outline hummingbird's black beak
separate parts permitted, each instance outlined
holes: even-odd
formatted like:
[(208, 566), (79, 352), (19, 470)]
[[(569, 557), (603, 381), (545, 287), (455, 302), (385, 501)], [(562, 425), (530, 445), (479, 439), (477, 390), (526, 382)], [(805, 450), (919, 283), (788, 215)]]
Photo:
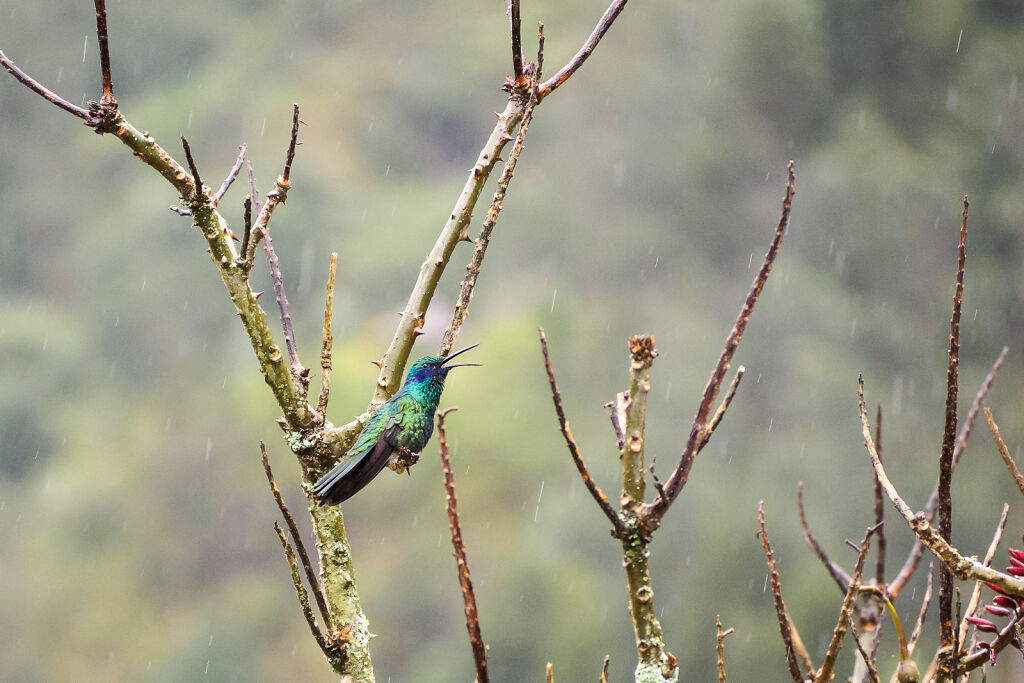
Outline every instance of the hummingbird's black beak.
[(474, 344), (449, 355), (442, 361), (441, 365), (442, 365), (449, 369), (454, 367), (475, 366), (479, 366), (482, 364), (469, 363), (471, 364), (465, 364), (447, 365), (447, 363), (456, 357), (480, 345), (478, 344)]

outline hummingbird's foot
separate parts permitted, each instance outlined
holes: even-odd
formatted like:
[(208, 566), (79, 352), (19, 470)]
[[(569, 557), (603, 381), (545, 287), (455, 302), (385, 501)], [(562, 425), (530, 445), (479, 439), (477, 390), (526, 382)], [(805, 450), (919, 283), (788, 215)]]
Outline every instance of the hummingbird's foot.
[(405, 447), (401, 447), (398, 451), (394, 452), (389, 459), (388, 466), (398, 474), (405, 473), (411, 475), (411, 467), (418, 462), (420, 456)]

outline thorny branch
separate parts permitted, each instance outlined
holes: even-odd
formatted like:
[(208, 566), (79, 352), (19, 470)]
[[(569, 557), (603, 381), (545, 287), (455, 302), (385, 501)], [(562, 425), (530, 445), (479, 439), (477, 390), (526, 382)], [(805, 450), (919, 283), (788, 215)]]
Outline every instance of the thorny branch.
[(865, 408), (863, 390), (863, 377), (858, 379), (858, 394), (862, 427), (862, 432), (867, 450), (879, 479), (887, 495), (897, 510), (925, 546), (958, 578), (965, 580), (981, 580), (992, 584), (1010, 595), (1024, 596), (1024, 580), (1012, 576), (987, 567), (974, 557), (965, 557), (943, 539), (939, 533), (928, 523), (923, 512), (913, 513), (888, 478), (878, 457), (872, 438)]
[[(957, 412), (960, 324), (966, 254), (966, 243), (968, 208), (968, 199), (964, 196), (962, 222), (958, 250), (958, 260), (952, 316), (950, 326), (950, 337), (944, 429), (940, 461), (940, 471), (938, 485), (938, 505), (939, 532), (946, 543), (951, 543), (952, 513), (951, 482), (953, 453), (957, 427)], [(953, 575), (944, 565), (940, 571), (939, 600), (940, 640), (942, 649), (952, 646), (954, 637), (952, 612), (953, 590)]]
[(625, 532), (623, 523), (618, 514), (612, 506), (608, 498), (590, 474), (583, 460), (578, 447), (572, 435), (564, 410), (561, 397), (551, 364), (544, 330), (540, 327), (539, 334), (545, 368), (560, 429), (574, 463), (586, 487), (602, 511), (612, 524), (613, 528), (613, 535), (620, 536)]
[[(523, 119), (508, 159), (505, 164), (491, 203), (479, 234), (476, 239), (471, 259), (466, 268), (466, 272), (453, 313), (453, 317), (443, 336), (439, 356), (448, 356), (468, 313), (468, 309), (489, 243), (490, 238), (502, 208), (502, 204), (524, 144), (525, 139), (537, 101), (535, 79), (540, 77), (540, 63), (544, 45), (543, 26), (539, 36), (540, 49), (535, 77), (531, 77)], [(513, 0), (513, 11), (518, 13), (518, 0)], [(519, 32), (514, 30), (514, 37)]]
[[(791, 160), (787, 166), (788, 176), (783, 202), (782, 213), (762, 266), (755, 279), (733, 327), (726, 340), (723, 350), (707, 384), (679, 464), (665, 484), (665, 495), (659, 494), (653, 503), (645, 505), (642, 517), (643, 525), (650, 530), (656, 529), (668, 508), (674, 501), (686, 483), (695, 457), (707, 443), (713, 430), (714, 418), (709, 424), (708, 417), (755, 306), (770, 273), (788, 226), (795, 189), (795, 164)], [(724, 413), (727, 403), (719, 410)], [(726, 401), (731, 400), (731, 395), (727, 394)], [(716, 410), (717, 420), (721, 418)]]
[(477, 683), (488, 683), (489, 679), (487, 670), (486, 647), (482, 638), (476, 601), (459, 520), (454, 480), (451, 470), (444, 422), (446, 416), (458, 408), (452, 407), (437, 413), (438, 440), (442, 462), (447, 505), (447, 511), (458, 572), (458, 576), (463, 595), (466, 623), (477, 673)]

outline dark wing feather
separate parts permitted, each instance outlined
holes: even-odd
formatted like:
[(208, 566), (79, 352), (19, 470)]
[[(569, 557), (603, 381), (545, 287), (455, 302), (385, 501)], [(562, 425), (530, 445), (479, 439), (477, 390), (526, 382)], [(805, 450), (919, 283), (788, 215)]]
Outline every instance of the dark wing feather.
[(401, 428), (399, 424), (392, 424), (383, 431), (375, 443), (352, 457), (344, 459), (314, 485), (312, 491), (313, 495), (318, 498), (321, 505), (336, 505), (355, 495), (382, 471), (396, 447), (396, 437)]

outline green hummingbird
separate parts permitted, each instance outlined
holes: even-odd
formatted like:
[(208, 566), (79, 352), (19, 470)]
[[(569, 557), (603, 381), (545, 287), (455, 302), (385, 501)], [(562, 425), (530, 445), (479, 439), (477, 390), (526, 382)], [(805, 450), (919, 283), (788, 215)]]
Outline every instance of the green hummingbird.
[(472, 345), (446, 357), (426, 356), (418, 359), (411, 366), (404, 385), (372, 415), (355, 443), (335, 467), (314, 484), (311, 492), (321, 505), (336, 505), (353, 496), (381, 472), (394, 451), (406, 451), (417, 454), (426, 446), (433, 432), (434, 419), (448, 371), (456, 367), (480, 365), (468, 364), (445, 365), (452, 359), (479, 345)]

